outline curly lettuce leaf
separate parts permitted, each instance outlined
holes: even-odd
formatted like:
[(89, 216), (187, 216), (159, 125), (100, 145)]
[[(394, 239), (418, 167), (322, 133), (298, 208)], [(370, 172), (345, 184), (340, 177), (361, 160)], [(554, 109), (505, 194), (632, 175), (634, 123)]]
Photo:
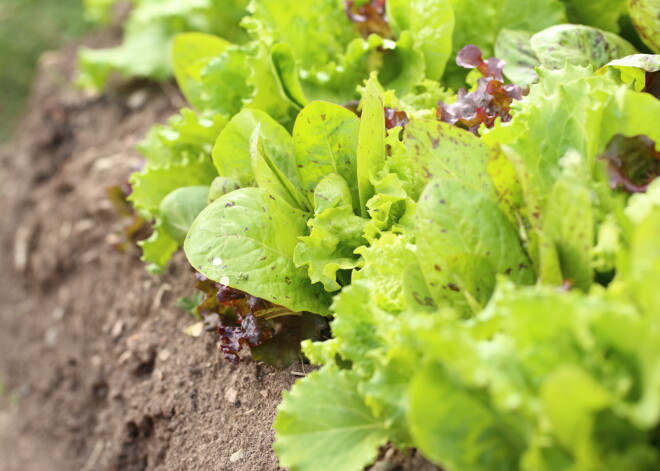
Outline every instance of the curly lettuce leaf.
[(629, 56), (614, 60), (608, 63), (595, 72), (598, 74), (604, 74), (613, 69), (619, 71), (622, 83), (632, 84), (634, 91), (647, 91), (658, 97), (657, 91), (645, 90), (652, 74), (657, 74), (660, 70), (660, 55), (640, 54), (634, 54)]
[(587, 174), (592, 177), (596, 175), (596, 156), (600, 154), (613, 136), (620, 133), (626, 136), (645, 134), (657, 143), (660, 131), (646, 117), (660, 114), (660, 102), (651, 95), (632, 91), (603, 75), (593, 76), (590, 70), (569, 64), (565, 68), (555, 71), (540, 69), (541, 79), (539, 84), (532, 86), (529, 96), (522, 101), (514, 103), (515, 112), (513, 120), (485, 132), (482, 138), (487, 144), (500, 147), (511, 160), (516, 168), (530, 214), (537, 214), (540, 206), (561, 173), (563, 158), (568, 153), (576, 153), (584, 160)]
[[(517, 288), (507, 285), (500, 287), (488, 308), (471, 323), (443, 322), (430, 333), (427, 325), (413, 326), (411, 337), (425, 353), (429, 365), (415, 375), (411, 389), (410, 418), (415, 443), (436, 463), (443, 466), (462, 465), (481, 469), (485, 466), (498, 466), (501, 461), (519, 463), (523, 469), (608, 469), (619, 464), (627, 469), (654, 470), (660, 456), (652, 447), (652, 425), (657, 423), (658, 396), (649, 385), (657, 383), (657, 375), (650, 365), (656, 348), (651, 338), (659, 335), (651, 318), (639, 315), (634, 306), (598, 295), (566, 294), (553, 289)], [(452, 417), (443, 420), (428, 413), (428, 403), (452, 403)], [(472, 422), (477, 428), (487, 425), (491, 433), (473, 434), (459, 425)], [(455, 450), (470, 443), (473, 453), (454, 454)], [(489, 461), (500, 452), (498, 461)]]
[(188, 108), (182, 108), (180, 113), (170, 117), (165, 125), (159, 124), (152, 127), (145, 138), (135, 147), (146, 158), (146, 167), (164, 167), (188, 159), (192, 156), (201, 154), (210, 155), (213, 142), (227, 123), (227, 119), (222, 115), (216, 115), (212, 117), (201, 115)]
[(359, 265), (359, 257), (355, 254), (355, 250), (366, 243), (363, 234), (367, 220), (355, 215), (352, 208), (350, 189), (344, 179), (339, 174), (331, 173), (318, 184), (314, 195), (317, 202), (315, 216), (307, 222), (311, 230), (309, 236), (301, 237), (294, 253), (294, 261), (297, 267), (307, 266), (310, 279), (313, 283), (321, 282), (326, 291), (333, 292), (338, 290), (349, 282), (348, 272), (344, 272), (344, 280), (338, 280), (342, 271), (352, 270)]
[(180, 161), (161, 167), (147, 167), (140, 172), (133, 173), (130, 178), (133, 191), (128, 199), (137, 210), (152, 216), (160, 215), (159, 208), (161, 203), (166, 196), (173, 191), (183, 187), (194, 186), (208, 186), (217, 175), (210, 159), (205, 154), (195, 158), (185, 158)]
[(563, 279), (568, 281), (571, 285), (586, 291), (593, 282), (593, 272), (591, 260), (595, 242), (595, 224), (590, 190), (584, 180), (565, 171), (554, 185), (548, 197), (541, 224), (544, 233), (557, 249)]
[(417, 265), (416, 246), (410, 242), (410, 238), (405, 235), (396, 234), (391, 233), (382, 233), (380, 237), (367, 246), (359, 247), (356, 251), (364, 260), (362, 269), (353, 273), (352, 282), (363, 280), (371, 283), (374, 300), (379, 307), (389, 312), (398, 312), (407, 307), (408, 302), (406, 298), (404, 281), (407, 268), (411, 265)]
[(316, 73), (315, 68), (323, 69), (329, 64), (335, 62), (344, 52), (349, 43), (356, 37), (353, 27), (340, 4), (334, 0), (320, 0), (312, 2), (303, 2), (292, 7), (280, 3), (267, 0), (253, 0), (249, 5), (250, 17), (247, 27), (254, 31), (258, 31), (261, 36), (270, 37), (271, 41), (287, 43), (293, 48), (294, 55), (299, 62), (303, 73)]
[(439, 364), (430, 363), (416, 374), (410, 387), (410, 408), (409, 417), (411, 430), (415, 443), (426, 457), (448, 469), (468, 469), (476, 471), (507, 471), (518, 468), (519, 457), (524, 449), (521, 433), (506, 420), (506, 415), (492, 409), (481, 399), (482, 393), (477, 389), (471, 390), (455, 383)]

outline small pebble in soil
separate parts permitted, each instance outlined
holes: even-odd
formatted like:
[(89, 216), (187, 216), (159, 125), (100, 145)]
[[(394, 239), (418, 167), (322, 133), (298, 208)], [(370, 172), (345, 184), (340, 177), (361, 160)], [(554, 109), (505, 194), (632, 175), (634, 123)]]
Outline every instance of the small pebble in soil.
[(244, 458), (245, 457), (245, 453), (243, 449), (239, 449), (237, 452), (233, 453), (230, 457), (230, 462), (236, 462)]
[(158, 359), (163, 362), (168, 360), (171, 356), (172, 355), (171, 351), (167, 349), (162, 349), (158, 354)]
[(47, 329), (44, 335), (44, 341), (47, 347), (54, 348), (58, 344), (59, 336), (59, 329), (53, 326)]
[(226, 391), (225, 395), (225, 399), (229, 402), (233, 404), (235, 404), (237, 400), (238, 396), (238, 392), (235, 388), (231, 388)]
[(117, 339), (121, 335), (124, 330), (125, 324), (123, 320), (119, 319), (114, 324), (111, 330), (111, 335), (112, 339)]

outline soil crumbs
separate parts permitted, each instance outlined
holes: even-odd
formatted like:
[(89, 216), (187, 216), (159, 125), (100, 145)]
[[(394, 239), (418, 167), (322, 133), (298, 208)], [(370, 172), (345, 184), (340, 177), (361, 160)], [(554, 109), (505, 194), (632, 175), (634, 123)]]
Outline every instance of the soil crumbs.
[[(75, 46), (42, 56), (28, 110), (11, 143), (0, 150), (0, 310), (0, 471), (185, 470), (267, 471), (280, 469), (272, 449), (272, 424), (282, 391), (291, 387), (298, 373), (310, 370), (300, 363), (282, 372), (249, 359), (234, 367), (222, 360), (212, 335), (192, 338), (181, 331), (195, 320), (174, 305), (178, 297), (192, 294), (192, 276), (184, 256), (178, 253), (163, 276), (152, 277), (135, 256), (119, 253), (108, 243), (118, 218), (106, 196), (107, 187), (123, 183), (141, 161), (133, 148), (155, 122), (163, 122), (184, 103), (173, 85), (128, 84), (100, 97), (88, 97), (70, 85), (75, 69)], [(436, 470), (417, 455), (384, 450), (373, 470)], [(108, 34), (86, 40), (91, 47), (109, 43)]]

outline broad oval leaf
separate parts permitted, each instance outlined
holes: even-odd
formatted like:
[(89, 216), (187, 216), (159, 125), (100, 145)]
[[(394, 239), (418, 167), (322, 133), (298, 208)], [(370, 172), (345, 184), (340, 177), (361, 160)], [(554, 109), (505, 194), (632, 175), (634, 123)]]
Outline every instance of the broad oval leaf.
[(355, 210), (359, 208), (359, 198), (356, 169), (356, 154), (360, 124), (360, 120), (355, 114), (343, 107), (327, 102), (317, 101), (311, 103), (301, 111), (296, 121), (293, 132), (293, 141), (294, 153), (303, 191), (310, 202), (314, 203), (314, 191), (318, 183), (326, 176), (333, 173), (340, 175), (348, 183)]
[(329, 313), (328, 308), (330, 298), (320, 284), (312, 285), (305, 269), (296, 267), (293, 261), (293, 253), (299, 237), (307, 235), (308, 231), (306, 223), (309, 214), (292, 207), (280, 197), (259, 188), (244, 188), (223, 196), (206, 207), (191, 226), (183, 248), (192, 266), (208, 278), (296, 311), (307, 311), (325, 315)]
[(457, 180), (435, 180), (427, 186), (419, 201), (416, 226), (419, 262), (433, 297), (440, 305), (470, 306), (476, 312), (483, 306), (490, 296), (496, 274), (506, 275), (518, 283), (529, 284), (535, 282), (531, 262), (521, 246), (516, 229), (493, 200), (480, 191)]
[(574, 65), (585, 66), (592, 65), (596, 67), (600, 67), (615, 59), (637, 53), (636, 49), (624, 39), (617, 35), (596, 28), (583, 25), (557, 25), (546, 29), (531, 37), (531, 46), (543, 66), (549, 69), (560, 69), (568, 62)]
[(326, 367), (309, 375), (294, 385), (290, 392), (285, 392), (283, 401), (278, 408), (278, 413), (274, 426), (276, 433), (276, 441), (274, 446), (282, 465), (293, 470), (309, 470), (320, 469), (338, 471), (357, 471), (371, 463), (377, 457), (377, 448), (388, 441), (388, 432), (384, 424), (373, 416), (363, 397), (358, 393), (359, 379), (354, 372)]
[(416, 180), (413, 185), (416, 193), (410, 196), (415, 200), (428, 182), (437, 178), (458, 180), (481, 191), (490, 196), (495, 196), (495, 190), (487, 171), (489, 159), (489, 147), (481, 140), (470, 132), (444, 122), (425, 120), (413, 120), (405, 126), (403, 141), (408, 151)]

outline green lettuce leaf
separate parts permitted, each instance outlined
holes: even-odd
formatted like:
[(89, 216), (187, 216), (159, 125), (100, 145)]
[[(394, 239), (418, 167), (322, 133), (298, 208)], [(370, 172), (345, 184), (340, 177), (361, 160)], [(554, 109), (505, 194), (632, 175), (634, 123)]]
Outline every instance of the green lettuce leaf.
[(292, 207), (280, 197), (259, 188), (244, 188), (225, 195), (212, 203), (201, 212), (191, 227), (184, 245), (185, 252), (192, 266), (210, 279), (296, 311), (307, 311), (319, 314), (328, 314), (329, 297), (320, 284), (311, 284), (305, 269), (295, 267), (293, 256), (298, 237), (306, 235), (308, 214)]
[(367, 217), (367, 201), (374, 195), (374, 191), (371, 179), (375, 172), (383, 167), (385, 160), (385, 124), (383, 101), (374, 79), (372, 79), (367, 83), (362, 104), (362, 109), (357, 146), (357, 179), (361, 217)]
[[(117, 72), (124, 77), (143, 77), (161, 81), (168, 79), (173, 72), (169, 52), (175, 34), (191, 31), (197, 31), (221, 34), (226, 40), (242, 42), (246, 36), (237, 24), (246, 13), (247, 0), (193, 0), (186, 2), (171, 0), (152, 1), (148, 0), (133, 0), (133, 8), (124, 25), (124, 38), (122, 44), (114, 48), (102, 49), (81, 49), (79, 53), (79, 65), (80, 71), (77, 79), (78, 85), (95, 90), (103, 89), (112, 73)], [(86, 4), (88, 13), (93, 19), (106, 22), (109, 18), (111, 7), (118, 2), (94, 0)]]
[(157, 217), (153, 227), (153, 231), (150, 237), (137, 243), (142, 248), (142, 255), (141, 260), (147, 264), (147, 270), (153, 274), (159, 274), (163, 272), (167, 264), (176, 251), (180, 248), (179, 242), (170, 236), (163, 226), (162, 220)]
[(312, 204), (315, 197), (314, 191), (318, 183), (327, 175), (334, 173), (342, 177), (348, 186), (350, 194), (356, 213), (360, 213), (359, 204), (360, 200), (358, 189), (356, 166), (356, 153), (360, 121), (357, 116), (345, 108), (327, 102), (317, 101), (311, 103), (302, 110), (298, 116), (293, 131), (293, 147), (297, 166), (303, 190)]
[(489, 148), (478, 138), (470, 132), (444, 122), (413, 120), (405, 126), (403, 140), (406, 146), (412, 169), (412, 174), (416, 180), (413, 184), (414, 191), (411, 195), (412, 199), (417, 199), (422, 190), (430, 180), (437, 178), (452, 179), (460, 181), (477, 189), (494, 198), (495, 192), (491, 181), (487, 173), (487, 167), (489, 159)]
[(593, 26), (608, 31), (615, 33), (619, 33), (619, 20), (621, 16), (627, 13), (626, 0), (562, 0), (566, 6), (568, 17), (571, 23), (575, 23)]
[(420, 198), (416, 228), (417, 253), (422, 271), (435, 301), (440, 305), (454, 306), (463, 310), (478, 312), (488, 300), (494, 287), (496, 274), (503, 274), (522, 284), (533, 284), (534, 278), (531, 262), (522, 248), (516, 229), (492, 200), (482, 192), (457, 180), (437, 179), (429, 184)]
[(352, 372), (327, 368), (313, 372), (304, 379), (298, 382), (293, 390), (284, 394), (284, 398), (278, 409), (278, 413), (274, 426), (277, 432), (274, 446), (281, 460), (281, 465), (294, 470), (323, 469), (341, 471), (353, 471), (361, 469), (376, 458), (377, 448), (387, 442), (388, 435), (383, 423), (374, 417), (361, 396), (356, 392), (357, 378)]
[(417, 48), (424, 54), (426, 66), (426, 77), (437, 81), (443, 75), (446, 64), (450, 57), (452, 46), (452, 35), (454, 27), (454, 13), (449, 0), (391, 0), (387, 2), (388, 18), (396, 35), (403, 31), (409, 31), (413, 37)]
[(359, 263), (359, 257), (354, 253), (356, 249), (366, 243), (363, 234), (367, 220), (355, 215), (352, 207), (350, 190), (344, 179), (339, 175), (332, 173), (322, 180), (316, 188), (315, 197), (317, 201), (315, 216), (307, 222), (311, 230), (310, 235), (305, 237), (300, 237), (294, 253), (294, 261), (297, 267), (307, 266), (310, 280), (314, 283), (321, 282), (326, 291), (332, 292), (340, 289), (342, 285), (348, 284), (349, 280), (346, 272), (343, 280), (337, 280), (340, 270), (351, 270), (357, 267)]
[(409, 417), (411, 430), (415, 443), (426, 457), (448, 469), (467, 469), (477, 471), (506, 471), (518, 469), (519, 456), (524, 449), (520, 431), (507, 422), (505, 415), (491, 408), (482, 398), (483, 393), (478, 390), (471, 390), (452, 382), (449, 375), (438, 365), (430, 363), (416, 374), (410, 387), (410, 408)]
[(618, 35), (587, 26), (581, 25), (566, 25), (553, 26), (535, 34), (531, 38), (531, 46), (542, 65), (549, 69), (562, 69), (567, 61), (573, 65), (601, 67), (613, 60), (637, 53), (636, 48)]
[(297, 65), (292, 47), (286, 43), (277, 43), (271, 47), (271, 59), (282, 88), (282, 92), (294, 103), (302, 108), (308, 104), (308, 101), (301, 86), (299, 69)]
[(250, 138), (258, 124), (260, 128), (260, 134), (264, 139), (266, 146), (276, 152), (287, 154), (292, 154), (291, 137), (286, 129), (263, 111), (246, 108), (233, 117), (222, 131), (215, 142), (212, 153), (213, 161), (218, 173), (225, 177), (234, 179), (239, 182), (241, 186), (252, 186), (256, 183), (252, 168), (250, 153)]
[(620, 74), (621, 81), (624, 83), (632, 84), (635, 91), (640, 91), (645, 90), (648, 74), (660, 71), (660, 55), (640, 54), (634, 54), (629, 56), (614, 60), (608, 63), (595, 72), (598, 74), (603, 74), (612, 69), (617, 70)]
[(166, 125), (159, 124), (152, 127), (145, 138), (137, 146), (137, 150), (146, 158), (146, 167), (163, 167), (189, 159), (193, 156), (203, 154), (210, 155), (213, 142), (228, 121), (221, 114), (210, 117), (198, 114), (191, 109), (183, 108), (179, 113), (169, 118)]
[(500, 147), (513, 163), (519, 178), (530, 217), (534, 217), (542, 212), (544, 201), (562, 170), (563, 157), (577, 154), (584, 163), (587, 175), (594, 177), (600, 170), (595, 159), (605, 148), (610, 139), (618, 133), (628, 136), (644, 134), (658, 143), (658, 128), (644, 117), (660, 113), (660, 102), (650, 94), (634, 92), (603, 75), (594, 76), (589, 69), (568, 65), (564, 69), (553, 71), (538, 69), (541, 75), (540, 83), (532, 86), (529, 96), (522, 101), (514, 103), (515, 115), (511, 122), (497, 125), (492, 129), (485, 131), (482, 138), (487, 144)]
[(153, 216), (159, 215), (159, 207), (164, 198), (173, 191), (183, 187), (194, 186), (209, 186), (217, 174), (208, 156), (203, 155), (196, 158), (189, 158), (161, 167), (146, 167), (143, 171), (131, 174), (130, 181), (133, 191), (128, 199), (137, 210)]
[(660, 39), (658, 36), (658, 31), (660, 27), (660, 5), (654, 0), (638, 0), (634, 1), (628, 1), (628, 10), (633, 26), (646, 46), (650, 48), (653, 53), (660, 54)]
[(190, 186), (178, 188), (170, 193), (161, 201), (159, 211), (162, 222), (162, 227), (169, 236), (176, 241), (179, 246), (183, 243), (190, 227), (197, 215), (208, 205), (209, 186)]
[(536, 54), (531, 45), (531, 39), (534, 33), (527, 31), (505, 29), (501, 30), (497, 37), (494, 47), (494, 55), (505, 62), (503, 73), (511, 82), (521, 86), (525, 86), (538, 81), (538, 76), (536, 73), (535, 68), (541, 64)]
[[(363, 280), (370, 282), (372, 287), (373, 298), (379, 307), (389, 312), (399, 312), (408, 306), (404, 285), (405, 274), (408, 267), (417, 264), (416, 246), (410, 243), (410, 238), (405, 235), (384, 232), (368, 246), (359, 247), (356, 251), (364, 259), (363, 266), (359, 271), (354, 272), (352, 282)], [(420, 288), (426, 287), (422, 280)]]
[(593, 282), (593, 272), (591, 260), (595, 242), (595, 224), (590, 191), (589, 187), (578, 177), (565, 172), (554, 185), (548, 197), (541, 224), (543, 232), (557, 249), (563, 280), (569, 280), (572, 285), (587, 291)]
[(302, 192), (293, 154), (290, 140), (283, 142), (274, 142), (264, 138), (261, 134), (260, 124), (257, 124), (250, 139), (250, 153), (252, 172), (258, 187), (279, 195), (291, 205), (304, 211), (310, 211), (312, 206)]
[(175, 37), (172, 46), (172, 62), (174, 75), (178, 85), (189, 104), (202, 111), (208, 107), (207, 99), (208, 91), (202, 77), (204, 70), (210, 59), (220, 55), (232, 46), (231, 43), (219, 37), (209, 34), (192, 32), (180, 34)]

